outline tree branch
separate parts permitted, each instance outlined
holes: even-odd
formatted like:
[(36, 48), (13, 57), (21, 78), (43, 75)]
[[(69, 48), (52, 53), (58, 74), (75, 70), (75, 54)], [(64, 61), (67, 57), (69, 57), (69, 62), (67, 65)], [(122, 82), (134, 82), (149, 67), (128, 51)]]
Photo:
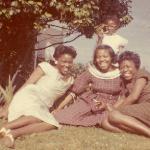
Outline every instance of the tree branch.
[(45, 33), (47, 34), (43, 33), (39, 33), (38, 35), (42, 35), (40, 34), (44, 35), (51, 36), (66, 36), (66, 34), (51, 34)]
[(40, 35), (45, 35), (50, 37), (45, 38), (40, 41), (36, 42), (39, 43), (43, 41), (51, 39), (53, 37), (65, 37), (69, 36), (74, 33), (79, 33), (77, 32), (72, 31), (72, 32), (64, 34), (55, 34), (41, 33), (37, 34)]
[(51, 26), (56, 27), (62, 29), (64, 29), (67, 30), (65, 29), (69, 30), (70, 30), (70, 29), (66, 27), (62, 27), (57, 25), (49, 24), (46, 25), (49, 27)]
[(64, 42), (60, 42), (54, 43), (42, 48), (38, 48), (34, 50), (36, 51), (41, 50), (43, 50), (49, 47), (60, 44), (69, 43), (75, 40), (81, 36), (83, 35), (81, 34), (79, 34), (79, 35), (72, 39)]

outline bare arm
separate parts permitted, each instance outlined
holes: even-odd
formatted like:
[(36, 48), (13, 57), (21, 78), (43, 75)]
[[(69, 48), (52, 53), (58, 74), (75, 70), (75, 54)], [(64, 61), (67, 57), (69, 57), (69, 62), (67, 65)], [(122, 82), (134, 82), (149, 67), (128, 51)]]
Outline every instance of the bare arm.
[(132, 92), (129, 96), (125, 98), (120, 100), (120, 103), (118, 103), (119, 105), (118, 106), (130, 105), (131, 104), (135, 103), (138, 99), (143, 89), (146, 84), (146, 79), (142, 78), (138, 79), (136, 80), (138, 81), (136, 81)]
[(75, 95), (72, 95), (75, 93), (72, 93), (68, 94), (62, 102), (61, 102), (56, 110), (59, 110), (63, 108), (70, 102), (73, 100)]
[(124, 96), (120, 96), (117, 101), (113, 106), (115, 108), (117, 108), (123, 104), (125, 97)]
[(44, 74), (43, 70), (39, 67), (37, 67), (30, 76), (28, 80), (25, 82), (21, 88), (25, 87), (27, 84), (33, 84), (37, 82)]

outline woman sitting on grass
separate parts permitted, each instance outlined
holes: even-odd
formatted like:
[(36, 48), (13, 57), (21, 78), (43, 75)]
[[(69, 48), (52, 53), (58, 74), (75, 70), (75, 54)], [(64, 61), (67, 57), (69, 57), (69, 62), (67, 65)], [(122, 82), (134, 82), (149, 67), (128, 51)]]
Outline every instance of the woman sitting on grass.
[[(76, 79), (72, 89), (71, 88), (71, 92), (66, 98), (59, 106), (57, 110), (55, 111), (54, 115), (56, 119), (59, 123), (64, 124), (80, 126), (91, 126), (100, 125), (102, 119), (105, 115), (105, 110), (106, 104), (114, 104), (119, 96), (120, 92), (120, 74), (119, 69), (118, 69), (112, 65), (114, 63), (115, 59), (115, 54), (113, 50), (110, 46), (105, 45), (101, 45), (96, 48), (94, 52), (93, 63), (91, 63), (88, 67), (88, 69), (84, 72)], [(62, 108), (73, 99), (75, 99), (75, 102), (68, 107), (63, 109)], [(86, 90), (89, 84), (91, 84), (91, 90)]]
[(59, 128), (60, 126), (56, 120), (50, 112), (49, 114), (49, 108), (53, 106), (54, 101), (63, 95), (70, 87), (73, 83), (74, 79), (70, 74), (70, 70), (73, 64), (73, 60), (76, 56), (76, 52), (73, 48), (66, 46), (61, 45), (55, 48), (54, 57), (56, 61), (54, 66), (46, 62), (40, 63), (33, 73), (32, 73), (30, 77), (23, 86), (14, 96), (9, 106), (8, 111), (8, 123), (3, 126), (0, 131), (0, 137), (4, 144), (8, 147), (14, 147), (14, 139), (22, 135), (46, 131), (53, 128)]
[(140, 60), (139, 55), (135, 53), (130, 51), (126, 51), (120, 55), (119, 60), (120, 69), (122, 77), (123, 84), (122, 86), (122, 90), (124, 94), (124, 97), (122, 97), (122, 100), (118, 101), (118, 104), (116, 104), (116, 108), (114, 108), (110, 106), (108, 106), (108, 110), (110, 111), (107, 118), (103, 121), (102, 125), (104, 129), (116, 132), (120, 132), (125, 131), (133, 133), (140, 134), (150, 137), (150, 73), (146, 71), (143, 69), (139, 69), (140, 67)]

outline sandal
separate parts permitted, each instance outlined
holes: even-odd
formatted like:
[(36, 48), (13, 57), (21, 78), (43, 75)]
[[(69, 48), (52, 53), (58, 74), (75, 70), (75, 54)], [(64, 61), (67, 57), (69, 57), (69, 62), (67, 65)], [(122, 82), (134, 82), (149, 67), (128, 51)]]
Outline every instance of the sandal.
[(10, 139), (11, 143), (8, 147), (8, 145), (5, 145), (9, 148), (14, 148), (14, 138), (12, 134), (10, 133), (8, 133), (4, 136), (7, 137)]
[(2, 129), (1, 127), (0, 134), (0, 138), (2, 138), (8, 134), (10, 133), (10, 129), (7, 129), (3, 127)]
[[(12, 134), (10, 132), (11, 130), (10, 129), (2, 128), (0, 131), (0, 138), (3, 138), (3, 141), (2, 143), (7, 147), (10, 148), (14, 148), (14, 138)], [(7, 137), (10, 141), (9, 144), (5, 141), (4, 140), (6, 140)]]

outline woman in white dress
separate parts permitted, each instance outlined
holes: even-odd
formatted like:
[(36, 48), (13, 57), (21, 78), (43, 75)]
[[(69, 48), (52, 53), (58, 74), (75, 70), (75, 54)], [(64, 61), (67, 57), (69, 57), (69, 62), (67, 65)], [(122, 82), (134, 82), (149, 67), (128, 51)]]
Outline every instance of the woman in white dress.
[(60, 126), (53, 116), (49, 111), (49, 108), (53, 106), (53, 103), (67, 91), (73, 83), (74, 79), (70, 74), (70, 69), (73, 63), (73, 60), (76, 56), (76, 51), (71, 47), (61, 45), (56, 47), (55, 51), (53, 55), (56, 61), (54, 66), (46, 62), (41, 62), (31, 75), (30, 77), (17, 93), (15, 94), (11, 103), (8, 109), (8, 123), (3, 126), (0, 131), (0, 136), (3, 140), (3, 144), (8, 147), (14, 147), (14, 139), (22, 135), (46, 131), (53, 128), (59, 128)]

